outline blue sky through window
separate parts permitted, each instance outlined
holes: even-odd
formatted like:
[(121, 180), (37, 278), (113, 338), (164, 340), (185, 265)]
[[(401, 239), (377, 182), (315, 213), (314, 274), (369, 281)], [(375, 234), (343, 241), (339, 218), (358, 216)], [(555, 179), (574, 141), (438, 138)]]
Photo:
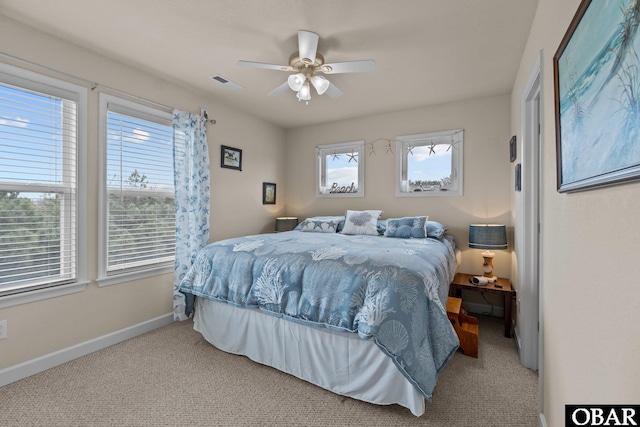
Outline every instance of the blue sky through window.
[(356, 187), (358, 186), (358, 165), (357, 161), (359, 161), (357, 153), (353, 154), (351, 153), (347, 154), (344, 153), (340, 154), (331, 154), (326, 156), (326, 182), (328, 187), (330, 187), (335, 183), (337, 183), (338, 187), (349, 186), (354, 182)]
[(450, 144), (435, 144), (431, 152), (431, 145), (413, 147), (407, 157), (407, 178), (411, 181), (440, 181), (442, 178), (451, 176), (451, 169), (452, 161), (451, 157), (453, 149)]
[(63, 147), (63, 101), (59, 98), (18, 89), (5, 85), (0, 85), (0, 181), (9, 182), (60, 183), (62, 179)]
[(136, 171), (140, 177), (145, 177), (143, 183), (146, 188), (158, 190), (172, 190), (174, 185), (173, 176), (173, 131), (172, 127), (109, 111), (107, 130), (107, 186), (111, 188), (124, 188), (140, 186), (141, 183), (135, 183), (130, 179)]

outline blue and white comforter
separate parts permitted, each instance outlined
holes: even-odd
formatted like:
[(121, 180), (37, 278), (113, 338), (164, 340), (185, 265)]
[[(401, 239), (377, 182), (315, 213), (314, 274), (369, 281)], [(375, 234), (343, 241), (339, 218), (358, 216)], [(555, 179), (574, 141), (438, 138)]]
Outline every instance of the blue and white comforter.
[(187, 314), (191, 310), (194, 296), (225, 302), (243, 307), (259, 308), (267, 313), (310, 325), (357, 333), (364, 339), (372, 339), (394, 362), (398, 368), (429, 401), (438, 375), (460, 344), (445, 310), (448, 287), (456, 269), (455, 242), (448, 234), (441, 239), (397, 239), (378, 236), (352, 236), (330, 233), (291, 232), (256, 235), (219, 241), (203, 248), (179, 285), (179, 290), (187, 296)]

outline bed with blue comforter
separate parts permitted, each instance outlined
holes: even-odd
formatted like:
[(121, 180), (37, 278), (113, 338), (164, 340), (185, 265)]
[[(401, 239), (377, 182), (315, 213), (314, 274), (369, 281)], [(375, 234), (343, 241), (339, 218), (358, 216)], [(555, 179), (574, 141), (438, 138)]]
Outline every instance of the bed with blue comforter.
[(265, 313), (309, 326), (353, 333), (365, 340), (372, 340), (428, 402), (438, 376), (458, 347), (459, 342), (445, 310), (448, 288), (456, 269), (456, 243), (447, 233), (441, 238), (416, 238), (400, 239), (368, 235), (345, 235), (338, 233), (310, 233), (291, 231), (282, 233), (255, 235), (219, 241), (203, 248), (179, 285), (179, 291), (185, 295), (187, 315), (192, 310), (195, 297), (212, 300), (239, 307), (257, 309)]

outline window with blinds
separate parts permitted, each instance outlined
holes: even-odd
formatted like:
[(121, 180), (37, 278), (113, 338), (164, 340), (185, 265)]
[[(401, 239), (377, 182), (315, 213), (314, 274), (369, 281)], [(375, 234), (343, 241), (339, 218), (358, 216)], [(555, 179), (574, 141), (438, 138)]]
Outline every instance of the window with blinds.
[[(41, 76), (34, 80), (0, 72), (0, 296), (77, 282), (78, 276), (78, 175), (79, 93), (68, 90), (71, 85)], [(67, 88), (56, 87), (57, 82)]]
[(104, 162), (104, 224), (105, 229), (102, 277), (106, 277), (158, 269), (173, 264), (175, 251), (175, 204), (173, 175), (173, 128), (170, 114), (106, 95), (102, 95)]

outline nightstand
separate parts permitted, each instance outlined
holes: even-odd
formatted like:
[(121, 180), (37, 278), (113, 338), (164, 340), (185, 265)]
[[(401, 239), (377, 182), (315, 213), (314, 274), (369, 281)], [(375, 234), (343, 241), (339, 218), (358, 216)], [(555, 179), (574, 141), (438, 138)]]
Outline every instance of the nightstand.
[(504, 336), (509, 338), (512, 337), (511, 331), (512, 303), (512, 299), (515, 298), (515, 292), (511, 286), (510, 280), (505, 278), (498, 278), (495, 283), (482, 286), (478, 286), (471, 283), (470, 280), (474, 275), (462, 273), (456, 273), (455, 277), (450, 285), (449, 296), (461, 298), (462, 290), (466, 290), (499, 294), (503, 296), (504, 302)]

